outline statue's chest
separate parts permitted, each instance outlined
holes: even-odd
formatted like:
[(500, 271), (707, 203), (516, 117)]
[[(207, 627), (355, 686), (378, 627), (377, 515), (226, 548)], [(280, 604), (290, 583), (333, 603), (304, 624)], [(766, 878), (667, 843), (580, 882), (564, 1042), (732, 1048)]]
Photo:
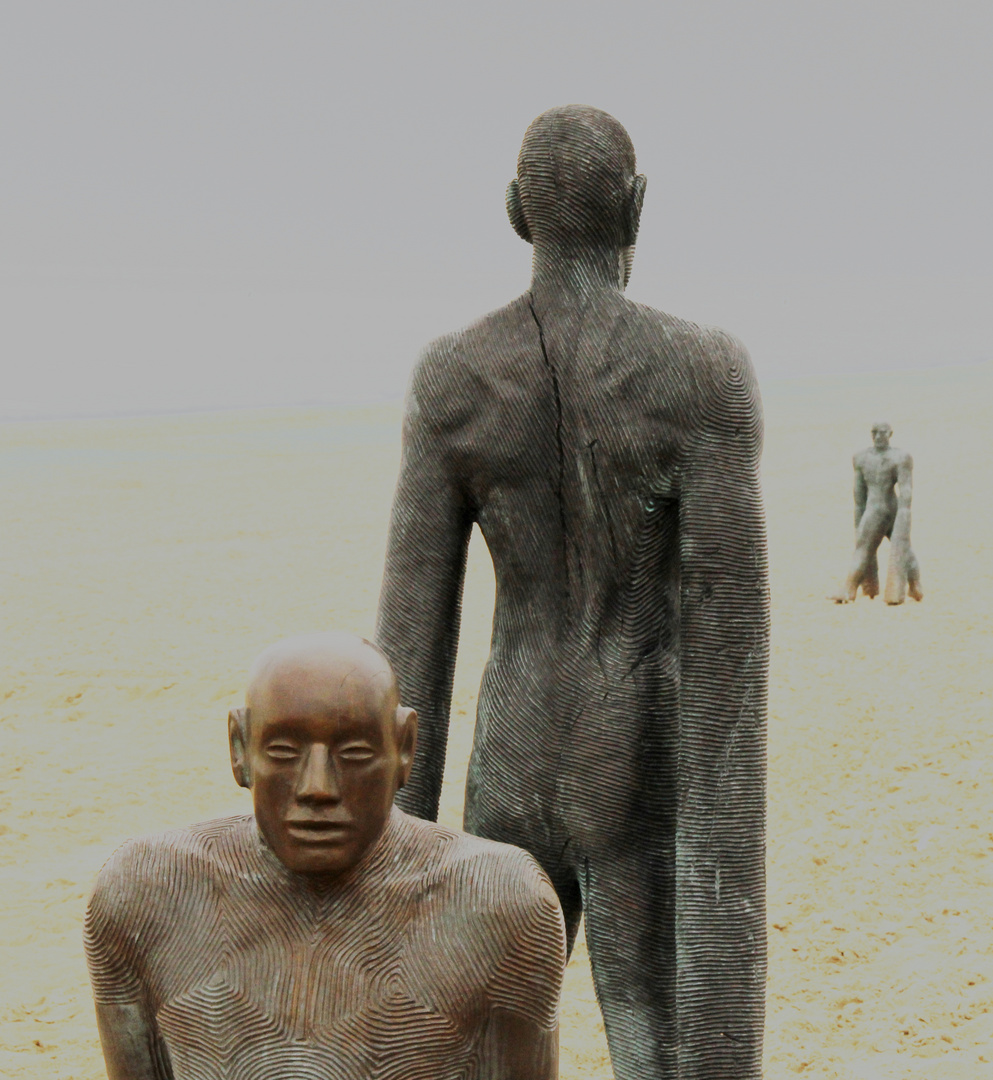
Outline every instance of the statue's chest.
[[(247, 1075), (310, 1075), (310, 1070), (352, 1077), (379, 1075), (383, 1062), (402, 1058), (401, 1046), (431, 1046), (439, 1055), (438, 1076), (450, 1075), (441, 1065), (463, 1060), (475, 1042), (474, 1016), (482, 1011), (482, 987), (464, 980), (456, 993), (457, 981), (431, 978), (439, 958), (423, 951), (412, 928), (390, 927), (382, 912), (367, 913), (366, 919), (317, 918), (297, 912), (229, 935), (217, 935), (195, 970), (177, 980), (158, 1010), (158, 1024), (169, 1048), (177, 1080), (184, 1076), (243, 1077)], [(454, 942), (440, 942), (440, 954), (451, 956)]]
[(897, 467), (895, 463), (885, 458), (867, 461), (862, 464), (862, 471), (867, 483), (872, 487), (890, 489), (895, 485), (897, 478)]

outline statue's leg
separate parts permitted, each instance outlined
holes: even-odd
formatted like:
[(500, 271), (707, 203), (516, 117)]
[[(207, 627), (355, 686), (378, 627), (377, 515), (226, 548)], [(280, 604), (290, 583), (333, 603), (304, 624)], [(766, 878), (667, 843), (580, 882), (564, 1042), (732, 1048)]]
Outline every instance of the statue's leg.
[(904, 602), (907, 590), (907, 578), (900, 553), (896, 550), (895, 546), (891, 544), (887, 571), (886, 584), (884, 592), (884, 599), (887, 605), (899, 605)]
[(865, 568), (861, 583), (862, 594), (871, 599), (879, 595), (878, 549), (870, 552), (866, 561)]
[(919, 601), (923, 599), (923, 593), (920, 581), (920, 569), (916, 556), (908, 544), (905, 563), (906, 567), (907, 587), (908, 594), (915, 600)]
[(562, 909), (566, 932), (567, 958), (571, 957), (582, 915), (582, 902), (580, 886), (573, 872), (566, 873), (562, 868), (552, 868), (556, 870), (555, 876), (548, 874), (559, 899)]
[[(675, 1080), (684, 1077), (700, 1080), (758, 1080), (762, 1074), (763, 1009), (761, 987), (733, 986), (729, 992), (741, 1003), (740, 1011), (705, 980), (680, 978), (681, 988), (677, 991), (677, 938), (671, 867), (664, 858), (652, 859), (647, 836), (644, 847), (629, 856), (592, 857), (579, 873), (584, 895), (585, 925), (594, 982), (605, 1026), (615, 1080)], [(737, 965), (729, 922), (748, 921), (754, 914), (740, 899), (727, 901), (728, 913), (696, 921), (694, 933), (702, 936), (683, 943), (682, 953), (728, 950), (728, 964)], [(697, 1029), (681, 1033), (677, 1016), (689, 1013), (694, 1017)]]
[(889, 524), (886, 519), (877, 512), (867, 511), (863, 516), (856, 532), (856, 544), (849, 572), (841, 591), (831, 597), (836, 603), (844, 603), (854, 601), (860, 584), (866, 595), (876, 595), (869, 592), (871, 574), (876, 576), (876, 591), (878, 592), (878, 572), (877, 551)]
[(898, 605), (903, 603), (906, 597), (908, 581), (909, 527), (909, 515), (905, 512), (897, 512), (890, 535), (891, 540), (884, 599), (888, 605)]
[(854, 552), (849, 572), (840, 591), (829, 598), (838, 603), (848, 603), (854, 601), (859, 587), (865, 579), (869, 557), (869, 550), (866, 546), (858, 545)]
[(653, 860), (647, 846), (634, 854), (586, 859), (578, 871), (584, 899), (585, 928), (595, 986), (604, 1021), (615, 1080), (673, 1080), (677, 1075), (677, 1050), (675, 984), (675, 924), (671, 866), (662, 865), (669, 860)]

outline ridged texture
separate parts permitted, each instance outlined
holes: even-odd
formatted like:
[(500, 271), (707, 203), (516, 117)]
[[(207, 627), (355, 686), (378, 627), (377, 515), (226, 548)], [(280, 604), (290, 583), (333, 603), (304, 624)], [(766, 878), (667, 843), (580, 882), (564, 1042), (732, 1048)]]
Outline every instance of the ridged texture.
[(374, 854), (347, 881), (321, 888), (285, 869), (265, 846), (251, 817), (226, 819), (125, 845), (100, 873), (86, 916), (85, 941), (97, 1006), (140, 1006), (165, 1045), (174, 1080), (372, 1080), (433, 1080), (486, 1077), (492, 1072), (491, 1019), (507, 1015), (545, 1030), (553, 1053), (564, 946), (561, 918), (553, 892), (538, 867), (525, 853), (415, 820), (396, 810)]
[(466, 551), (470, 532), (477, 522), (492, 554), (497, 586), (491, 652), (482, 682), (466, 793), (465, 826), (476, 834), (524, 846), (540, 861), (558, 891), (571, 944), (583, 909), (595, 981), (616, 1074), (621, 1080), (747, 1078), (760, 1076), (765, 970), (764, 871), (765, 729), (768, 611), (765, 541), (758, 475), (762, 425), (759, 399), (747, 354), (735, 339), (632, 303), (615, 289), (559, 290), (535, 287), (512, 304), (428, 348), (415, 370), (407, 399), (401, 469), (392, 517), (377, 636), (398, 674), (402, 700), (420, 714), (420, 738), (413, 776), (397, 800), (410, 812), (434, 819), (441, 788)]

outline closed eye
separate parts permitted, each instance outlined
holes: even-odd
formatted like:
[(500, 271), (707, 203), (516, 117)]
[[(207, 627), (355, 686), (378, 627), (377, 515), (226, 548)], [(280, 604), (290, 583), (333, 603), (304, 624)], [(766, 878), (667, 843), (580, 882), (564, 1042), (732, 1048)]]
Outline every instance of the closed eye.
[(374, 749), (369, 746), (360, 744), (345, 746), (339, 750), (339, 756), (346, 761), (353, 762), (363, 762), (371, 760), (375, 755)]
[(265, 749), (268, 756), (277, 760), (291, 760), (299, 756), (299, 750), (294, 744), (279, 742), (275, 742), (267, 745)]

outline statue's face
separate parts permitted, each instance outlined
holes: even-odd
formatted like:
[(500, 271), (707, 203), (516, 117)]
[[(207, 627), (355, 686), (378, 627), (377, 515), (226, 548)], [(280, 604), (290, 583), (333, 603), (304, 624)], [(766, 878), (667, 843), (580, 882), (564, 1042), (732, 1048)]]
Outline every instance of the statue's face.
[(879, 451), (884, 451), (888, 449), (892, 433), (892, 429), (887, 426), (877, 426), (872, 429), (872, 438), (874, 447)]
[(410, 749), (399, 747), (393, 708), (358, 672), (300, 670), (273, 677), (251, 709), (247, 754), (256, 820), (271, 849), (290, 870), (310, 874), (339, 875), (353, 868), (377, 841), (389, 816), (395, 793), (409, 766)]

